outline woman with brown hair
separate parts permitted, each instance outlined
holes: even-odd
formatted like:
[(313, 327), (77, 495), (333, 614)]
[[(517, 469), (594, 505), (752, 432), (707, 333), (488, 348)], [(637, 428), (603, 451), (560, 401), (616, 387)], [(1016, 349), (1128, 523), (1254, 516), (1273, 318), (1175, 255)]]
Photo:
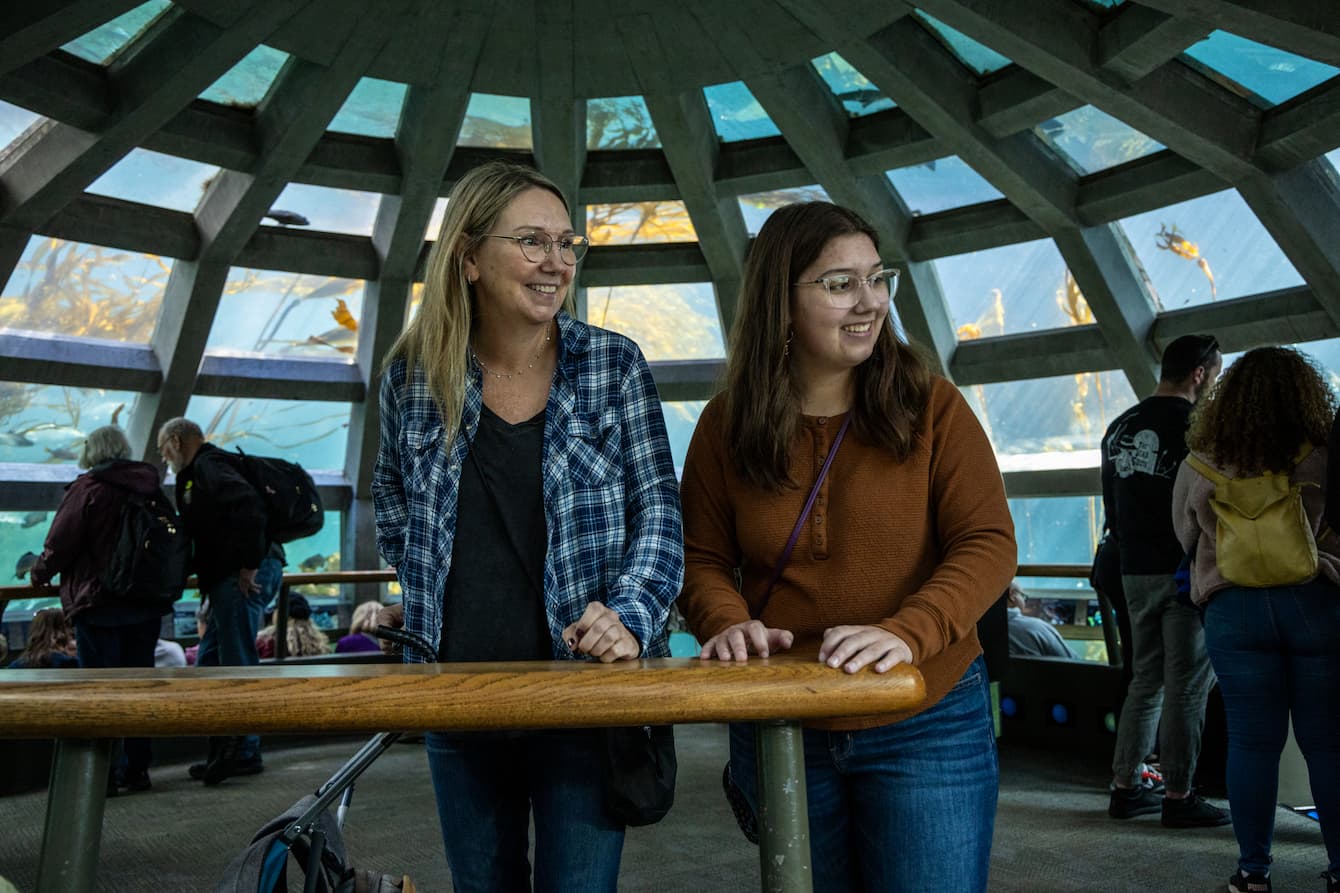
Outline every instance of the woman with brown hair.
[[(985, 890), (998, 782), (988, 683), (974, 624), (1009, 583), (1016, 565), (1012, 524), (991, 445), (963, 397), (897, 335), (888, 312), (898, 274), (881, 262), (875, 231), (853, 211), (816, 201), (782, 208), (767, 219), (748, 257), (731, 343), (726, 390), (705, 407), (689, 448), (682, 480), (687, 578), (679, 606), (702, 646), (702, 658), (740, 661), (793, 647), (812, 651), (836, 672), (886, 671), (903, 662), (917, 667), (926, 679), (927, 697), (921, 707), (903, 713), (810, 723), (803, 732), (815, 890)], [(758, 801), (752, 727), (736, 723), (730, 730), (730, 777), (755, 809)]]
[[(1340, 648), (1340, 540), (1322, 521), (1327, 478), (1327, 439), (1335, 412), (1334, 396), (1311, 358), (1291, 348), (1272, 347), (1253, 350), (1235, 361), (1193, 413), (1186, 441), (1192, 454), (1180, 467), (1174, 490), (1173, 519), (1179, 541), (1187, 551), (1195, 550), (1190, 597), (1204, 608), (1206, 646), (1222, 692), (1228, 728), (1227, 784), (1235, 835), (1240, 849), (1239, 868), (1228, 884), (1231, 891), (1268, 891), (1279, 763), (1291, 716), (1295, 737), (1305, 758), (1329, 859), (1327, 891), (1340, 892)], [(1226, 556), (1219, 554), (1216, 483), (1193, 466), (1202, 461), (1210, 473), (1230, 480), (1272, 474), (1288, 475), (1290, 487), (1301, 487), (1301, 502), (1317, 546), (1316, 576), (1296, 584), (1249, 587), (1228, 581), (1223, 572)]]
[(49, 608), (37, 612), (33, 617), (26, 646), (17, 658), (9, 664), (9, 669), (38, 668), (73, 668), (79, 665), (76, 653), (76, 641), (74, 632), (61, 609)]

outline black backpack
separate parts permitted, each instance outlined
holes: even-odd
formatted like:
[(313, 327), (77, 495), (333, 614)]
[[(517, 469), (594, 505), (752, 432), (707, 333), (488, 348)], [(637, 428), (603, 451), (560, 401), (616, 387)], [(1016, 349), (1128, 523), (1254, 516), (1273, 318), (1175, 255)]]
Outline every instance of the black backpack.
[(261, 495), (267, 515), (266, 533), (270, 542), (285, 543), (314, 535), (322, 528), (324, 521), (323, 505), (313, 479), (300, 465), (278, 458), (247, 455), (238, 447), (237, 462), (240, 472)]
[(99, 579), (105, 593), (124, 603), (156, 607), (166, 612), (181, 596), (187, 580), (191, 546), (190, 540), (174, 509), (161, 489), (154, 495), (141, 494), (104, 481), (126, 492), (126, 499), (118, 524), (114, 550)]

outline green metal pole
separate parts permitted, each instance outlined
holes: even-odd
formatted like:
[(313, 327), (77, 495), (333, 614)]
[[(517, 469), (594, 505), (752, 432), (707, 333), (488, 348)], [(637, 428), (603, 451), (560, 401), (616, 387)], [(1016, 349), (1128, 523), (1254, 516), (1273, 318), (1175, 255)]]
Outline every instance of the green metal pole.
[(767, 721), (756, 724), (756, 748), (759, 771), (759, 833), (762, 888), (767, 893), (809, 893), (813, 888), (811, 867), (802, 729), (796, 721)]
[(108, 771), (114, 739), (60, 739), (56, 743), (51, 772), (43, 838), (37, 877), (36, 893), (90, 893), (94, 890), (108, 778)]

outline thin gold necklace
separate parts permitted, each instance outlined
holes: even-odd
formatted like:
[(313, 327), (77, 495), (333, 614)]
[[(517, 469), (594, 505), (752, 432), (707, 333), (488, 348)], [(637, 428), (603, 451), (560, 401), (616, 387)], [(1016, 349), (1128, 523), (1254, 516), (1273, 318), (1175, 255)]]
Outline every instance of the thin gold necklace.
[(529, 370), (533, 370), (540, 359), (547, 345), (552, 339), (552, 325), (546, 329), (546, 336), (532, 359), (525, 368), (512, 372), (501, 372), (490, 369), (480, 358), (471, 345), (470, 351), (472, 360), (481, 371), (499, 381), (511, 381), (515, 378), (523, 375)]

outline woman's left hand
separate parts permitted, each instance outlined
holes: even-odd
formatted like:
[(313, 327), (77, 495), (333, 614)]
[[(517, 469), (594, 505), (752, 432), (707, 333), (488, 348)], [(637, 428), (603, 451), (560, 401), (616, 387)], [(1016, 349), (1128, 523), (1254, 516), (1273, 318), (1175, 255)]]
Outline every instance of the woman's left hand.
[(617, 613), (600, 602), (591, 602), (577, 622), (564, 629), (563, 638), (569, 649), (578, 654), (585, 654), (605, 662), (636, 659), (641, 654), (641, 648), (636, 638), (622, 623)]
[(876, 673), (884, 673), (900, 663), (912, 663), (912, 654), (910, 648), (902, 639), (878, 626), (839, 626), (825, 630), (819, 654), (819, 660), (834, 668), (841, 667), (846, 673), (855, 673), (873, 661)]

